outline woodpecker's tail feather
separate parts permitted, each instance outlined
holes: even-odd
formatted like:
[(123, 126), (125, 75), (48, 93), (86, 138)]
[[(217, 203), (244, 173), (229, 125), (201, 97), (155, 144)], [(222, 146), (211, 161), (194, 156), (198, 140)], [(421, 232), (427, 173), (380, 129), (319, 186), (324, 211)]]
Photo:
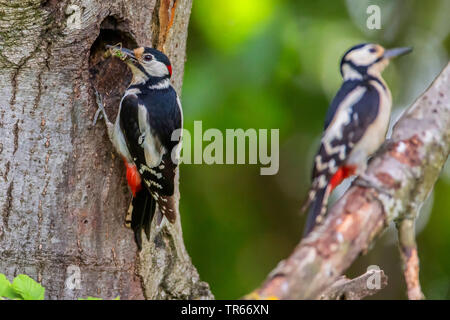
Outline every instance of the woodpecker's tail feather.
[(301, 212), (304, 213), (310, 206), (315, 197), (316, 193), (316, 191), (315, 189), (311, 189), (308, 193), (308, 197), (307, 199), (304, 203), (301, 208)]
[[(158, 207), (161, 214), (167, 218), (170, 223), (174, 223), (176, 219), (176, 213), (175, 200), (173, 196), (164, 196), (155, 194), (155, 198), (158, 204)], [(161, 222), (162, 218), (162, 215), (158, 221), (158, 226)]]
[(151, 224), (155, 213), (156, 207), (156, 202), (149, 194), (148, 198), (150, 203), (149, 204), (149, 211), (145, 214), (143, 226), (144, 226), (144, 231), (148, 240), (150, 240), (150, 234)]
[(328, 187), (314, 191), (314, 198), (307, 201), (307, 206), (309, 206), (309, 211), (304, 231), (303, 236), (304, 238), (309, 234), (316, 224), (321, 222), (322, 219), (326, 212), (326, 208), (330, 191), (331, 191), (329, 185)]
[(150, 239), (150, 230), (151, 224), (155, 211), (155, 207), (156, 203), (148, 191), (144, 188), (137, 192), (132, 201), (131, 207), (131, 228), (133, 229), (135, 236), (135, 241), (140, 251), (142, 247), (142, 237), (141, 232), (143, 228), (148, 240)]
[(330, 194), (342, 181), (356, 172), (356, 168), (353, 166), (341, 166), (336, 171), (326, 173), (315, 178), (312, 184), (312, 187), (308, 194), (308, 198), (302, 208), (303, 213), (308, 207), (310, 208), (304, 233), (304, 236), (308, 235), (309, 233), (316, 224), (321, 222), (326, 213), (328, 199)]

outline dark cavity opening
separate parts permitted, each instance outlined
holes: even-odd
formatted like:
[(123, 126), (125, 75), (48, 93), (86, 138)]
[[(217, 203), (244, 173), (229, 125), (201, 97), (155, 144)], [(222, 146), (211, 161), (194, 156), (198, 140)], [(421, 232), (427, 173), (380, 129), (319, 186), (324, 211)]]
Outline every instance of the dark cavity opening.
[(113, 16), (107, 16), (101, 24), (99, 34), (90, 49), (89, 65), (90, 77), (92, 85), (99, 93), (102, 96), (105, 109), (110, 121), (114, 121), (122, 95), (131, 81), (131, 73), (125, 63), (119, 59), (106, 56), (106, 45), (114, 45), (121, 43), (123, 47), (133, 49), (137, 47), (137, 44), (129, 30), (128, 24)]

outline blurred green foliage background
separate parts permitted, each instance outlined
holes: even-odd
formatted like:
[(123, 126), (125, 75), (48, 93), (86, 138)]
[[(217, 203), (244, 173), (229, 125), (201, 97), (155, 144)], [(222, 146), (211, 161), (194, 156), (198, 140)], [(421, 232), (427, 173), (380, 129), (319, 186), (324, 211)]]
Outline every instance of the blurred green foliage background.
[[(193, 120), (203, 120), (203, 129), (218, 128), (224, 132), (226, 128), (280, 128), (280, 168), (277, 175), (263, 177), (259, 173), (260, 165), (181, 165), (181, 214), (186, 246), (203, 279), (209, 283), (217, 299), (237, 299), (260, 284), (275, 265), (289, 254), (300, 239), (305, 217), (299, 213), (309, 185), (312, 160), (320, 138), (325, 112), (341, 81), (338, 67), (341, 56), (349, 47), (362, 42), (377, 42), (386, 47), (413, 46), (415, 52), (392, 63), (384, 73), (394, 98), (393, 120), (423, 92), (449, 60), (450, 44), (450, 0), (421, 1), (417, 0), (380, 1), (342, 0), (338, 1), (258, 0), (194, 0), (188, 39), (187, 58), (182, 96), (186, 129), (193, 131)], [(428, 298), (450, 299), (450, 169), (447, 165), (427, 204), (423, 207), (418, 227), (418, 240), (423, 291)], [(392, 299), (406, 299), (395, 233), (392, 229), (384, 234), (367, 255), (358, 259), (347, 274), (352, 277), (364, 273), (369, 265), (379, 265), (389, 277), (389, 286), (373, 297)], [(366, 26), (367, 6), (375, 3), (381, 7), (381, 30), (369, 30)], [(348, 182), (336, 190), (333, 197), (337, 199), (348, 186)]]

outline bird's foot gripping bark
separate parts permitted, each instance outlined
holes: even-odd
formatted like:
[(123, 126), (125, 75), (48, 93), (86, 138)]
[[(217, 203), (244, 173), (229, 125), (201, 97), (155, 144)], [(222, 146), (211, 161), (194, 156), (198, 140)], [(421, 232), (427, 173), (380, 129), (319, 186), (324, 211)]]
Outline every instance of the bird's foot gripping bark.
[(379, 193), (391, 196), (391, 195), (388, 190), (384, 189), (384, 188), (373, 183), (369, 176), (363, 173), (356, 178), (353, 183), (354, 185), (369, 189), (371, 188), (375, 190)]
[(107, 131), (109, 139), (112, 141), (113, 135), (114, 125), (113, 123), (109, 121), (108, 117), (105, 111), (103, 100), (99, 92), (94, 88), (94, 90), (96, 97), (96, 101), (98, 108), (95, 114), (94, 119), (92, 125), (95, 126), (99, 117), (103, 117), (104, 120), (107, 127)]
[(96, 98), (96, 101), (98, 108), (95, 114), (93, 122), (93, 126), (95, 126), (99, 117), (103, 116), (104, 119), (106, 124), (112, 124), (109, 120), (107, 116), (105, 111), (102, 97), (96, 89), (94, 89), (95, 94)]

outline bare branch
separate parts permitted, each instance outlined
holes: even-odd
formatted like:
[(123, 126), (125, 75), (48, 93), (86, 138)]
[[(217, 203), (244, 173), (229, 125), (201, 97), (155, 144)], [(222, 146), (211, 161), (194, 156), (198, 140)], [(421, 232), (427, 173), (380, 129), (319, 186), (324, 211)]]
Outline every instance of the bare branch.
[(419, 260), (415, 236), (415, 220), (406, 218), (397, 223), (400, 253), (404, 266), (404, 275), (407, 287), (407, 295), (410, 300), (418, 300), (425, 299), (421, 289), (419, 278)]
[[(358, 277), (353, 279), (349, 279), (345, 276), (341, 276), (336, 282), (320, 295), (320, 300), (360, 300), (368, 296), (371, 296), (387, 286), (387, 282), (388, 278), (382, 270), (370, 270)], [(379, 279), (379, 285), (371, 287), (367, 285), (375, 277)]]
[[(370, 163), (364, 178), (365, 187), (355, 183), (331, 209), (324, 223), (311, 232), (295, 249), (293, 253), (273, 270), (261, 287), (250, 296), (262, 298), (297, 299), (315, 299), (327, 288), (350, 266), (357, 256), (367, 251), (371, 243), (387, 226), (393, 220), (399, 221), (411, 216), (415, 217), (415, 213), (430, 193), (449, 154), (450, 146), (450, 63), (437, 78), (430, 87), (403, 115), (394, 128), (391, 140), (387, 141)], [(412, 257), (418, 264), (417, 251)], [(416, 263), (411, 263), (413, 270)]]

